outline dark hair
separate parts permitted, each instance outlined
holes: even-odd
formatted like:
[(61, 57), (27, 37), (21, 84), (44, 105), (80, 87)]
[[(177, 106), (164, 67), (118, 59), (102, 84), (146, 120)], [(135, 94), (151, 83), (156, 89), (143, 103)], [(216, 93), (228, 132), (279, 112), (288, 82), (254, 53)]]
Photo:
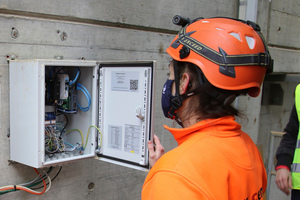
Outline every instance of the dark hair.
[[(191, 63), (185, 62), (177, 62), (179, 77), (181, 77), (185, 72), (189, 74), (190, 78), (190, 82), (189, 87), (187, 92), (197, 89), (199, 90), (199, 93), (188, 98), (193, 98), (191, 103), (187, 108), (189, 114), (191, 110), (192, 111), (200, 116), (201, 119), (218, 118), (230, 115), (239, 116), (239, 111), (232, 106), (231, 103), (228, 104), (221, 101), (209, 94), (208, 90), (214, 90), (223, 94), (229, 97), (232, 95), (236, 96), (243, 95), (247, 94), (247, 90), (235, 91), (226, 90), (218, 88), (209, 83), (199, 67)], [(205, 84), (200, 84), (201, 79), (205, 79)]]

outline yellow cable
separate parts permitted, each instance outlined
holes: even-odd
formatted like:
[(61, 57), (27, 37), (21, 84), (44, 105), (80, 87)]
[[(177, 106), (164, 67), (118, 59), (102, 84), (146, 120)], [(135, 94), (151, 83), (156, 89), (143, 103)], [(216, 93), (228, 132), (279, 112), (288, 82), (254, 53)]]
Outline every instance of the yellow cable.
[(87, 134), (86, 141), (84, 148), (85, 149), (87, 145), (89, 133), (91, 127), (95, 127), (99, 132), (101, 136), (99, 147), (101, 147), (102, 143), (102, 133), (97, 126), (93, 125), (91, 125), (88, 130)]
[(82, 132), (78, 129), (73, 129), (65, 131), (68, 132), (76, 131), (80, 132), (82, 141), (82, 146), (84, 144), (84, 140)]
[[(84, 149), (86, 148), (88, 140), (90, 128), (92, 127), (96, 128), (99, 132), (101, 137), (100, 140), (99, 147), (101, 147), (102, 143), (102, 133), (98, 127), (94, 125), (91, 125), (88, 130), (86, 138), (86, 143), (85, 141)], [(65, 132), (79, 131), (81, 135), (82, 139), (82, 145), (84, 142), (83, 135), (81, 131), (78, 129), (70, 129), (72, 130), (68, 130)]]

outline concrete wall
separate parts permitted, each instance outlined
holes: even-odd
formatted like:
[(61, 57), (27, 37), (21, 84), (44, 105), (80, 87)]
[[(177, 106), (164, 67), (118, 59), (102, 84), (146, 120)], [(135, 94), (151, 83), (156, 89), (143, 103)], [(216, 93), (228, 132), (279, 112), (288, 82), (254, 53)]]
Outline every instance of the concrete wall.
[[(91, 60), (157, 60), (156, 76), (155, 133), (159, 135), (166, 149), (170, 150), (176, 146), (172, 136), (163, 129), (162, 125), (170, 122), (162, 117), (160, 105), (160, 96), (161, 88), (167, 76), (169, 58), (165, 52), (165, 50), (179, 29), (170, 22), (174, 14), (180, 14), (192, 18), (202, 16), (207, 17), (219, 15), (231, 17), (238, 17), (238, 1), (222, 0), (205, 0), (201, 1), (189, 0), (183, 2), (179, 0), (142, 1), (134, 0), (128, 1), (110, 0), (62, 1), (56, 0), (46, 1), (32, 0), (28, 1), (0, 0), (0, 92), (0, 171), (1, 176), (0, 186), (23, 183), (32, 180), (36, 175), (32, 168), (17, 163), (9, 164), (9, 117), (9, 85), (8, 74), (9, 70), (7, 58), (24, 59), (54, 59), (60, 56), (68, 60), (84, 59)], [(146, 174), (147, 173), (92, 159), (88, 159), (63, 165), (61, 173), (53, 182), (50, 191), (40, 197), (24, 192), (14, 192), (1, 196), (0, 199), (10, 199), (14, 200), (25, 199), (114, 199), (140, 199), (140, 194)], [(89, 183), (95, 183), (94, 190), (90, 191), (88, 187)], [(60, 167), (56, 167), (50, 176), (54, 176)]]
[[(167, 124), (172, 126), (172, 122), (163, 117), (160, 105), (161, 88), (167, 77), (169, 57), (165, 50), (179, 29), (170, 22), (175, 13), (191, 18), (221, 16), (246, 18), (248, 0), (188, 0), (184, 1), (176, 0), (153, 0), (141, 1), (135, 0), (127, 1), (111, 0), (61, 1), (57, 0), (47, 1), (31, 0), (27, 1), (5, 0), (0, 0), (0, 134), (0, 186), (23, 183), (33, 179), (36, 175), (32, 168), (19, 164), (9, 164), (9, 84), (8, 75), (9, 69), (7, 59), (54, 59), (58, 57), (74, 60), (78, 59), (95, 60), (157, 60), (156, 78), (155, 111), (155, 132), (160, 138), (167, 151), (173, 148), (177, 145), (170, 134), (163, 129), (162, 125)], [(0, 197), (0, 199), (90, 199), (140, 199), (140, 193), (146, 173), (92, 159), (87, 159), (63, 165), (60, 175), (55, 179), (49, 192), (41, 196), (37, 196), (22, 192), (13, 192)], [(298, 0), (281, 1), (277, 0), (259, 0), (257, 4), (256, 18), (269, 44), (271, 53), (275, 61), (275, 72), (290, 73), (299, 73), (299, 60), (300, 43), (298, 37), (300, 24)], [(287, 121), (293, 99), (292, 93), (297, 81), (286, 81), (290, 79), (282, 81), (272, 81), (282, 85), (284, 89), (284, 102), (282, 106), (260, 105), (262, 95), (255, 99), (247, 97), (240, 98), (235, 104), (248, 116), (248, 122), (242, 122), (243, 128), (258, 145), (262, 146), (265, 164), (268, 160), (269, 130), (281, 131)], [(271, 192), (276, 195), (279, 190), (273, 185)], [(94, 190), (90, 191), (88, 186), (91, 182), (95, 184)], [(60, 167), (56, 167), (50, 176), (55, 174)]]
[[(275, 61), (274, 70), (275, 74), (279, 74), (283, 76), (271, 76), (266, 78), (265, 89), (266, 89), (262, 95), (264, 100), (275, 97), (267, 93), (268, 84), (279, 84), (284, 93), (281, 97), (278, 92), (274, 91), (279, 95), (276, 98), (282, 99), (282, 103), (277, 105), (265, 103), (261, 107), (259, 126), (259, 131), (257, 143), (261, 145), (263, 149), (263, 157), (266, 167), (270, 158), (272, 163), (274, 162), (274, 158), (269, 157), (268, 151), (271, 137), (270, 131), (283, 131), (288, 121), (291, 109), (294, 102), (294, 92), (295, 88), (300, 81), (300, 58), (300, 42), (299, 38), (300, 28), (300, 2), (297, 0), (290, 1), (272, 0), (269, 5), (269, 11), (267, 19), (263, 16), (259, 17), (259, 21), (266, 21), (265, 26), (268, 27), (267, 36), (270, 52)], [(275, 182), (275, 176), (272, 176), (269, 184), (271, 185), (269, 199), (276, 199), (288, 200), (290, 198), (277, 189)], [(275, 151), (280, 141), (281, 140), (275, 142)], [(272, 171), (274, 171), (274, 165), (272, 165)], [(262, 9), (259, 14), (264, 13)]]

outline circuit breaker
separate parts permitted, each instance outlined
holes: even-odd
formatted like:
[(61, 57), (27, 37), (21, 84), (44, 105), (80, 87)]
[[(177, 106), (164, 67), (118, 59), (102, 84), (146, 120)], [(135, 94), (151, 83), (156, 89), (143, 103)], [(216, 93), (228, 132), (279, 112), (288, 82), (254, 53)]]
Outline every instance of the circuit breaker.
[(87, 61), (51, 60), (16, 60), (10, 62), (9, 70), (10, 86), (10, 160), (18, 162), (36, 168), (46, 167), (86, 158), (97, 158), (114, 163), (139, 169), (148, 169), (148, 156), (147, 141), (152, 137), (154, 75), (155, 61), (135, 62), (109, 62)]

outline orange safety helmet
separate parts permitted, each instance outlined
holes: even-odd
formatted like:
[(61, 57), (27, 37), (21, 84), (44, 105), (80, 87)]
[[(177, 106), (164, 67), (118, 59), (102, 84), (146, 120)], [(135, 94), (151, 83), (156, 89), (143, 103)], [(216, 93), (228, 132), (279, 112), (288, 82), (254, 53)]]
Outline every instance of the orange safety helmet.
[(273, 62), (258, 25), (250, 21), (245, 21), (229, 18), (209, 18), (205, 19), (201, 18), (191, 21), (176, 15), (172, 22), (183, 27), (173, 41), (166, 51), (176, 61), (193, 63), (199, 67), (209, 82), (215, 87), (226, 90), (243, 90), (248, 89), (248, 94), (253, 97), (259, 96), (260, 88), (264, 79), (265, 74), (273, 71)]

